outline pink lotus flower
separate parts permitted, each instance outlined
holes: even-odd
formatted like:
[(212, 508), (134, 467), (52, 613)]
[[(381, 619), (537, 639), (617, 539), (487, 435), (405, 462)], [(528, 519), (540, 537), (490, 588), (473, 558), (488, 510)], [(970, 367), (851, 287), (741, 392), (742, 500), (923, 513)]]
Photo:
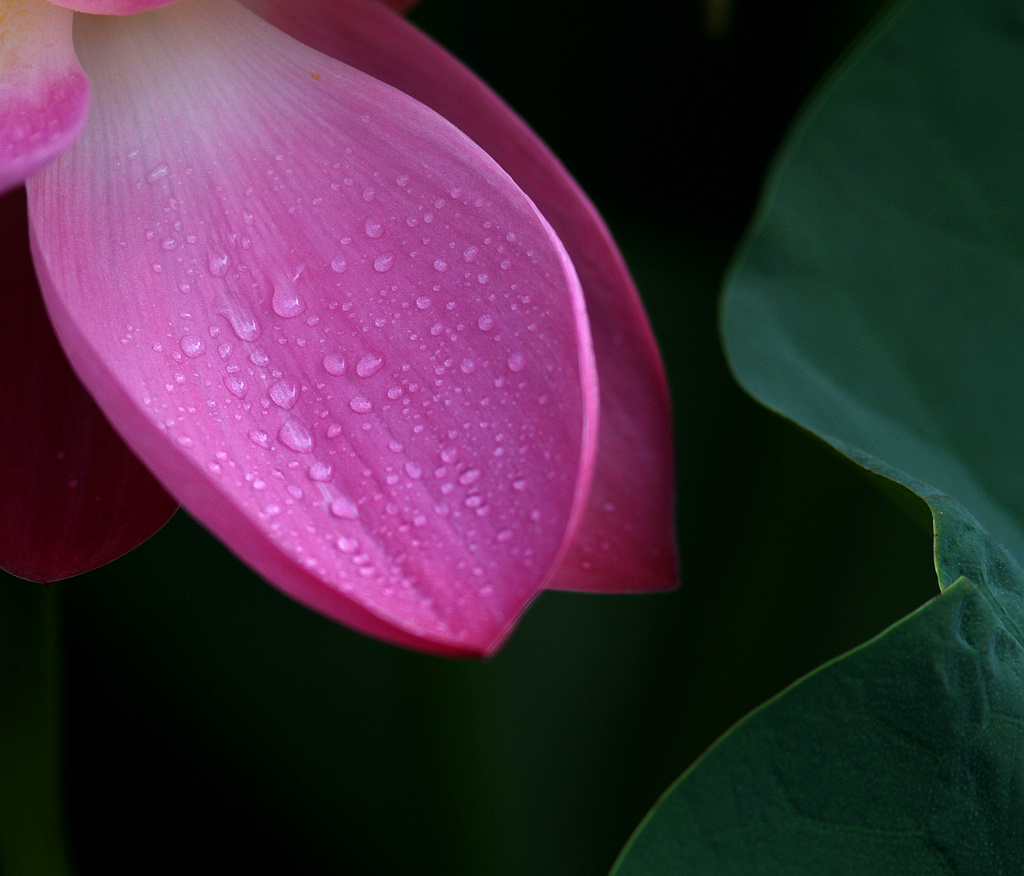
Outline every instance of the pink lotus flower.
[[(674, 586), (671, 440), (665, 381), (650, 330), (620, 257), (592, 206), (536, 136), (465, 68), (377, 0), (73, 0), (1, 0), (0, 19), (0, 172), (3, 280), (0, 565), (23, 577), (49, 581), (86, 571), (129, 550), (163, 524), (179, 502), (254, 569), (300, 602), (372, 636), (441, 654), (491, 653), (541, 588), (642, 592)], [(60, 345), (46, 327), (39, 289)]]

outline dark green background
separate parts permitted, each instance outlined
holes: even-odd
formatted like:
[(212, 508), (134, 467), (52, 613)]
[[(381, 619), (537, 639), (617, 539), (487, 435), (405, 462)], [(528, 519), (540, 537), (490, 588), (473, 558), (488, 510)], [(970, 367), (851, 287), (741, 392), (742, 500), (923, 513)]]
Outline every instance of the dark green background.
[(78, 873), (480, 874), (484, 876), (570, 876), (605, 873), (629, 835), (663, 790), (730, 724), (801, 674), (867, 638), (936, 593), (928, 531), (886, 499), (875, 483), (809, 436), (759, 408), (738, 390), (724, 367), (715, 321), (721, 274), (752, 210), (766, 163), (798, 106), (878, 4), (738, 1), (727, 33), (714, 39), (705, 33), (698, 3), (597, 4), (571, 0), (427, 0), (413, 18), (486, 78), (549, 142), (604, 211), (645, 296), (667, 362), (676, 412), (682, 588), (670, 595), (626, 598), (547, 593), (534, 605), (504, 650), (489, 663), (457, 663), (408, 653), (362, 638), (295, 605), (251, 574), (182, 513), (141, 549), (107, 568), (53, 587), (63, 607), (66, 787), (71, 849)]

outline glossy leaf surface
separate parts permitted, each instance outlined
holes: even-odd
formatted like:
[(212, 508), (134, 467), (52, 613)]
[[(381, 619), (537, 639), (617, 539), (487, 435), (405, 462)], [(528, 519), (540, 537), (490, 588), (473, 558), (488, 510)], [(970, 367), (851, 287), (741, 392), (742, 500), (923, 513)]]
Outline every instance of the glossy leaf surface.
[(1024, 493), (1020, 449), (1024, 444), (1024, 364), (1021, 359), (1024, 204), (1024, 116), (1017, 84), (1024, 73), (1024, 25), (1013, 3), (924, 0), (900, 5), (866, 38), (819, 93), (790, 136), (771, 177), (764, 203), (727, 284), (723, 330), (734, 373), (754, 397), (822, 437), (854, 461), (911, 489), (928, 503), (936, 523), (936, 567), (943, 595), (865, 646), (816, 672), (744, 720), (688, 771), (653, 812), (619, 861), (616, 876), (644, 873), (1017, 872), (1024, 856), (1016, 827), (1024, 810), (1024, 774), (1018, 756), (1024, 688), (1021, 659)]

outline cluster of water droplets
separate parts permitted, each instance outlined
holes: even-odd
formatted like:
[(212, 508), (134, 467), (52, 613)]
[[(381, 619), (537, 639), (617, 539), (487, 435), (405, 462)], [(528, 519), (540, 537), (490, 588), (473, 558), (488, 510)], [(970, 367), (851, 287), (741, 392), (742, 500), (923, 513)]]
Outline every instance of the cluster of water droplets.
[[(541, 325), (551, 303), (533, 300), (536, 291), (518, 288), (512, 267), (536, 263), (535, 253), (493, 219), (486, 197), (410, 176), (359, 178), (342, 161), (324, 169), (324, 194), (308, 198), (288, 189), (287, 169), (269, 168), (271, 184), (319, 229), (300, 258), (288, 258), (270, 241), (275, 231), (254, 190), (223, 217), (190, 210), (178, 193), (192, 169), (160, 160), (141, 173), (165, 204), (162, 221), (143, 235), (153, 270), (168, 291), (169, 334), (151, 349), (171, 379), (147, 384), (142, 400), (155, 420), (312, 572), (353, 591), (361, 580), (376, 581), (383, 602), (403, 593), (430, 609), (440, 580), (455, 589), (454, 602), (491, 597), (511, 567), (542, 574), (562, 535), (545, 516), (546, 494), (573, 490), (576, 460), (550, 431), (543, 410), (560, 386), (579, 379), (561, 361), (546, 358)], [(409, 193), (404, 216), (376, 192), (391, 185)], [(342, 221), (356, 203), (364, 206), (363, 218)], [(464, 239), (467, 214), (477, 229), (473, 242)], [(120, 341), (126, 347), (138, 343), (130, 325)], [(345, 199), (346, 210), (329, 212), (334, 199)]]

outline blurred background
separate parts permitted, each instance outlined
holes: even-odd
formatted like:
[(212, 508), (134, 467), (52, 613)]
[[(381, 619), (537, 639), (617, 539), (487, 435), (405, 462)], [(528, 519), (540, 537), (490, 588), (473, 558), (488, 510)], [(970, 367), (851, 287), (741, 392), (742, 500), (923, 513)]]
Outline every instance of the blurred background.
[(880, 5), (877, 1), (751, 0), (631, 4), (561, 0), (425, 0), (411, 17), (491, 83), (547, 140), (603, 211), (638, 281), (665, 355), (675, 401), (682, 587), (670, 595), (634, 597), (547, 593), (532, 607), (502, 652), (489, 662), (454, 662), (409, 653), (363, 638), (298, 607), (252, 574), (182, 512), (150, 542), (116, 564), (53, 587), (61, 606), (65, 690), (64, 743), (68, 830), (77, 873), (432, 874), (487, 876), (591, 876), (605, 873), (650, 805), (733, 722), (820, 663), (864, 641), (936, 593), (926, 516), (915, 506), (900, 510), (877, 484), (811, 437), (757, 406), (736, 387), (724, 365), (715, 318), (722, 275), (755, 205), (766, 165), (798, 107)]

